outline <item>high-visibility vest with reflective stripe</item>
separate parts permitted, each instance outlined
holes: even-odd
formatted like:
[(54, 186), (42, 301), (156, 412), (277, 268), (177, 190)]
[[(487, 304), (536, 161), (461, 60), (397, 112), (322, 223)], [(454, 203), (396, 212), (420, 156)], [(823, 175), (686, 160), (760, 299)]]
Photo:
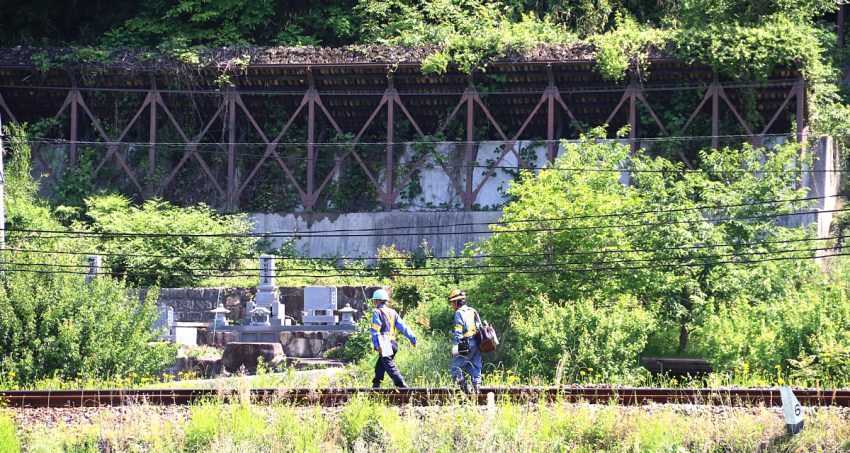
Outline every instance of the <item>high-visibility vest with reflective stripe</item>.
[(457, 310), (460, 314), (464, 325), (455, 324), (455, 330), (462, 333), (461, 337), (466, 338), (471, 337), (477, 334), (477, 330), (475, 322), (475, 310), (467, 306), (463, 306)]
[[(395, 340), (397, 335), (396, 323), (396, 319), (397, 313), (393, 310), (386, 310), (381, 308), (376, 310), (384, 314), (384, 318), (388, 321), (389, 336), (391, 340)], [(381, 326), (375, 323), (372, 323), (372, 328), (380, 333), (382, 331)]]

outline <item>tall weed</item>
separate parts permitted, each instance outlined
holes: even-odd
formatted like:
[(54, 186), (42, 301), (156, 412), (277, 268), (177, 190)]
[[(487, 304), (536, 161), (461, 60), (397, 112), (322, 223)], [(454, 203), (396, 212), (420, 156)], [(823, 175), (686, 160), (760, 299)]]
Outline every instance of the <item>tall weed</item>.
[(17, 426), (12, 417), (5, 413), (0, 412), (0, 451), (12, 453), (21, 452), (21, 443), (17, 435)]
[(222, 403), (215, 401), (209, 401), (190, 407), (190, 418), (184, 428), (185, 436), (185, 446), (187, 451), (203, 451), (219, 434), (224, 427), (220, 415), (223, 408)]

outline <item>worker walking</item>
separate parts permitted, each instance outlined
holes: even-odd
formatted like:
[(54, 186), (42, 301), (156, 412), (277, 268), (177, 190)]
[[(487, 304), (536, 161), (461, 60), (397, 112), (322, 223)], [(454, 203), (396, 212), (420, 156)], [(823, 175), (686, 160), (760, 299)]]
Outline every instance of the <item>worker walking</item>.
[(478, 346), (477, 334), (480, 321), (477, 311), (466, 304), (466, 294), (464, 290), (456, 289), (450, 292), (448, 299), (454, 312), (454, 328), (452, 354), (452, 362), (450, 371), (455, 381), (464, 392), (469, 392), (464, 373), (469, 374), (472, 386), (472, 391), (476, 393), (482, 381), (481, 371), (482, 365), (482, 356)]
[[(393, 360), (398, 350), (396, 339), (397, 332), (400, 332), (408, 338), (415, 349), (416, 345), (416, 338), (412, 329), (405, 323), (400, 315), (393, 309), (387, 306), (389, 299), (388, 292), (383, 289), (378, 289), (373, 294), (371, 299), (375, 306), (375, 310), (372, 317), (371, 332), (371, 339), (375, 350), (380, 354), (375, 367), (375, 375), (373, 379), (373, 388), (379, 388), (386, 372), (397, 387), (404, 388), (408, 386)], [(385, 349), (391, 347), (391, 351)]]

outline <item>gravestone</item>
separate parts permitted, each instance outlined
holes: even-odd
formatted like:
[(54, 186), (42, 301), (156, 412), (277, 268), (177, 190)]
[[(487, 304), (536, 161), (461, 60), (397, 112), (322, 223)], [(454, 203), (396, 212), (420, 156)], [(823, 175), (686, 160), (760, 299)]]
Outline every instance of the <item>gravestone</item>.
[(158, 316), (153, 325), (153, 329), (156, 331), (165, 330), (160, 337), (163, 339), (174, 343), (175, 339), (174, 326), (175, 328), (174, 311), (173, 307), (167, 306), (159, 306), (157, 309)]
[(270, 315), (269, 323), (264, 325), (282, 326), (285, 315), (285, 307), (279, 301), (277, 288), (275, 286), (275, 257), (268, 255), (264, 255), (260, 257), (260, 283), (258, 287), (254, 302), (249, 302), (246, 307), (246, 325), (255, 325), (252, 314), (256, 308), (263, 308), (269, 311)]
[(317, 325), (324, 324), (335, 325), (338, 317), (333, 314), (337, 309), (337, 287), (309, 286), (304, 289), (304, 310), (306, 313), (303, 317), (302, 322), (306, 325)]

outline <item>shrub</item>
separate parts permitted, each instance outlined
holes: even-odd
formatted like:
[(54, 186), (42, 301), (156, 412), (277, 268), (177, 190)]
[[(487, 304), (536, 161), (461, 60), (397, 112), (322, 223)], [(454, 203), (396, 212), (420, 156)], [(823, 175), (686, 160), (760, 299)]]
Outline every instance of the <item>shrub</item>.
[[(251, 223), (243, 216), (228, 216), (218, 214), (206, 205), (187, 207), (177, 207), (163, 200), (152, 199), (139, 206), (133, 206), (126, 197), (115, 195), (105, 195), (86, 199), (88, 223), (76, 225), (81, 229), (104, 234), (96, 240), (96, 246), (111, 254), (105, 262), (116, 274), (126, 274), (128, 281), (144, 286), (156, 285), (174, 287), (190, 286), (205, 275), (220, 273), (234, 267), (239, 258), (253, 253), (254, 238), (241, 236), (251, 231)], [(187, 236), (156, 236), (159, 234), (183, 234)], [(134, 236), (112, 235), (128, 232)], [(196, 236), (192, 235), (220, 235), (216, 236)]]
[(185, 446), (188, 451), (203, 451), (218, 435), (222, 428), (219, 415), (223, 408), (221, 402), (208, 402), (190, 407), (190, 418), (184, 429), (186, 440)]
[[(140, 300), (123, 283), (107, 278), (96, 279), (89, 285), (84, 284), (82, 275), (50, 273), (31, 273), (19, 270), (6, 272), (0, 291), (0, 368), (15, 375), (13, 381), (23, 383), (57, 376), (71, 377), (78, 376), (103, 377), (133, 373), (141, 375), (152, 375), (160, 372), (173, 362), (176, 355), (174, 347), (157, 342), (158, 333), (152, 330), (152, 325), (157, 316), (155, 305), (157, 291), (150, 291), (146, 299)], [(17, 256), (19, 262), (27, 257)]]
[[(81, 257), (66, 252), (84, 249), (78, 240), (58, 235), (35, 235), (26, 231), (18, 231), (8, 237), (11, 250), (3, 253), (4, 269), (0, 276), (0, 369), (12, 383), (25, 383), (47, 378), (87, 376), (97, 378), (128, 374), (149, 375), (160, 372), (174, 360), (175, 348), (155, 342), (159, 335), (151, 329), (156, 315), (155, 304), (157, 291), (150, 291), (143, 301), (124, 282), (102, 277), (87, 285), (80, 273), (84, 265)], [(36, 196), (37, 185), (29, 173), (30, 152), (23, 129), (11, 128), (12, 156), (8, 171), (9, 195), (5, 202), (15, 229), (43, 228), (62, 232), (62, 228)], [(43, 254), (54, 249), (56, 254)]]
[(355, 441), (359, 440), (363, 440), (367, 442), (373, 442), (378, 441), (381, 434), (381, 427), (378, 421), (381, 407), (375, 401), (363, 396), (356, 396), (344, 406), (340, 414), (339, 423), (341, 433), (346, 439), (350, 448), (353, 450)]
[(846, 333), (850, 325), (850, 303), (846, 294), (845, 284), (840, 282), (828, 282), (822, 275), (809, 275), (808, 281), (799, 288), (786, 288), (784, 294), (759, 301), (742, 300), (723, 308), (710, 317), (701, 332), (698, 352), (708, 358), (716, 369), (730, 369), (740, 367), (745, 363), (754, 370), (773, 371), (776, 366), (786, 368), (789, 364), (796, 369), (794, 375), (812, 380), (830, 378), (844, 384), (850, 376), (847, 351), (850, 346)]
[(530, 300), (526, 306), (516, 306), (511, 317), (511, 325), (517, 344), (512, 348), (517, 361), (532, 372), (547, 378), (564, 377), (567, 382), (581, 379), (582, 373), (597, 373), (607, 379), (633, 375), (638, 367), (638, 355), (645, 347), (648, 335), (654, 328), (653, 317), (632, 299), (624, 298), (608, 304), (600, 304), (592, 300), (581, 300), (568, 303), (551, 303), (545, 296)]

